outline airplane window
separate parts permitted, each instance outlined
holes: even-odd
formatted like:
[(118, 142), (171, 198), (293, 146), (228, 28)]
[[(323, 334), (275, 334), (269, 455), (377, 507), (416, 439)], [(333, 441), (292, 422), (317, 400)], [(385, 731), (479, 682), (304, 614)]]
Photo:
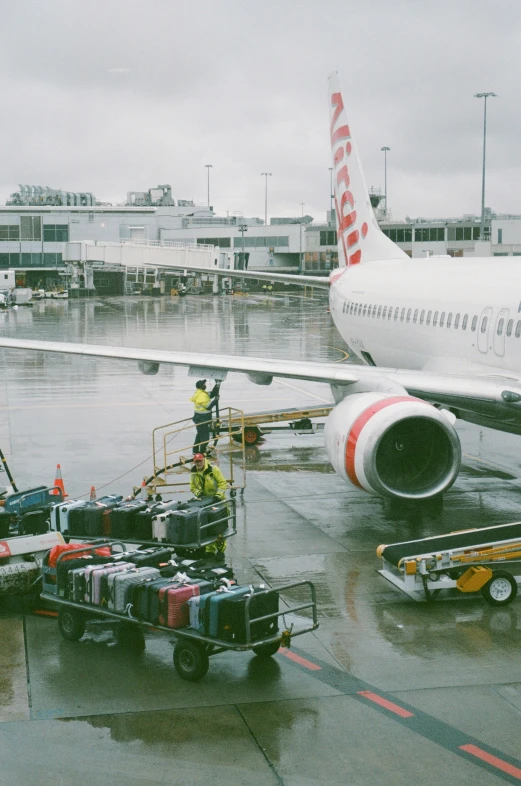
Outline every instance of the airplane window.
[(426, 310), (422, 310), (420, 316), (420, 324), (423, 324), (424, 321), (425, 311)]
[(445, 319), (445, 312), (442, 312), (440, 316), (440, 320), (439, 325), (441, 327), (443, 327)]
[(377, 318), (380, 319), (382, 310), (382, 308), (380, 305), (378, 308), (377, 314)]
[(451, 327), (452, 319), (453, 314), (450, 312), (447, 317), (447, 328), (449, 328)]
[(462, 321), (462, 330), (466, 330), (468, 320), (468, 316), (469, 315), (465, 314)]
[(481, 333), (485, 333), (487, 329), (488, 319), (489, 318), (485, 316), (482, 321), (481, 326)]
[(433, 316), (433, 320), (432, 322), (433, 326), (435, 326), (437, 325), (438, 315), (439, 312), (437, 311), (435, 311)]
[(426, 322), (427, 325), (430, 325), (431, 319), (432, 311), (428, 311)]
[(408, 309), (407, 314), (407, 322), (410, 322), (411, 315), (412, 311), (412, 309)]
[(512, 334), (513, 324), (514, 320), (512, 319), (510, 319), (507, 324), (506, 334), (509, 338)]
[(404, 321), (405, 313), (405, 308), (402, 308), (400, 319), (400, 321)]
[(418, 310), (417, 308), (414, 312), (413, 321), (413, 323), (416, 323), (417, 321), (418, 314)]
[(455, 329), (458, 329), (460, 320), (460, 313), (457, 313), (455, 317), (454, 326)]
[(367, 305), (364, 305), (363, 308), (362, 316), (365, 317), (367, 313)]
[(471, 329), (473, 331), (475, 331), (477, 326), (478, 317), (476, 316), (474, 316), (472, 320)]
[(399, 308), (395, 308), (394, 313), (394, 321), (396, 321), (398, 320), (399, 312)]
[(343, 313), (345, 313), (346, 304), (344, 301), (343, 308)]
[(373, 306), (372, 317), (375, 318), (377, 311), (377, 305), (375, 305)]
[(497, 335), (502, 335), (504, 326), (504, 318), (501, 318), (498, 323), (497, 330)]
[(383, 308), (382, 315), (382, 319), (385, 319), (387, 314), (387, 308), (385, 305)]
[(516, 325), (515, 337), (518, 338), (520, 337), (521, 333), (521, 321), (518, 321)]
[(393, 308), (391, 307), (389, 307), (388, 318), (390, 320), (392, 316)]

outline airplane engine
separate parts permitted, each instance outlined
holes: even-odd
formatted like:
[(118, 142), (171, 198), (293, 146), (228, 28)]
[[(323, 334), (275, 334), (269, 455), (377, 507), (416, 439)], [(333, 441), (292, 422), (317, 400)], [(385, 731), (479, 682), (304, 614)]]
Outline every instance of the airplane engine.
[(146, 375), (155, 375), (158, 373), (160, 365), (158, 362), (145, 360), (139, 360), (138, 363), (138, 367), (140, 372)]
[(445, 415), (429, 403), (408, 395), (384, 395), (380, 393), (350, 394), (333, 409), (325, 424), (325, 439), (329, 459), (338, 474), (360, 488), (383, 497), (407, 499), (428, 499), (448, 489), (457, 477), (461, 462), (461, 448), (458, 435)]

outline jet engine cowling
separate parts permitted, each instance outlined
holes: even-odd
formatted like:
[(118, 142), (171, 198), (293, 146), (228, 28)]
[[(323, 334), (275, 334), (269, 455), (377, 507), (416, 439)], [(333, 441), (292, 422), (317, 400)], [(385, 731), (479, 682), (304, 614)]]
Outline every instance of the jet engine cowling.
[(371, 493), (390, 498), (413, 499), (428, 499), (441, 493), (450, 487), (457, 477), (461, 463), (461, 445), (456, 431), (442, 412), (429, 403), (408, 395), (385, 395), (378, 393), (361, 393), (348, 396), (336, 406), (328, 417), (325, 427), (326, 446), (329, 458), (336, 472), (345, 479)]

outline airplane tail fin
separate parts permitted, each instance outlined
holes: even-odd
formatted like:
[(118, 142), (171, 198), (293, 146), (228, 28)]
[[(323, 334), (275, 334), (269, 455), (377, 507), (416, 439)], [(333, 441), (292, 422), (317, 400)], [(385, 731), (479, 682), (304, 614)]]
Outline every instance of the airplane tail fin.
[(334, 174), (334, 187), (338, 242), (339, 267), (349, 266), (364, 262), (392, 259), (408, 259), (407, 255), (381, 231), (373, 211), (359, 158), (348, 123), (339, 84), (337, 72), (333, 72), (329, 79), (330, 129)]

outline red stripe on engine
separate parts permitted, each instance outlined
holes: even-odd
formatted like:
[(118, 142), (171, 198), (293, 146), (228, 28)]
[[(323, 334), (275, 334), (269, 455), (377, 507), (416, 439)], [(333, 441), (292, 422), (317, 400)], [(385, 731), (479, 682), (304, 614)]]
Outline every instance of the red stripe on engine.
[(376, 413), (389, 406), (406, 401), (422, 401), (412, 396), (397, 396), (390, 398), (384, 399), (375, 403), (362, 412), (351, 428), (346, 441), (345, 458), (345, 467), (348, 477), (352, 484), (362, 488), (362, 486), (357, 477), (355, 469), (355, 455), (357, 442), (361, 432), (366, 424)]

